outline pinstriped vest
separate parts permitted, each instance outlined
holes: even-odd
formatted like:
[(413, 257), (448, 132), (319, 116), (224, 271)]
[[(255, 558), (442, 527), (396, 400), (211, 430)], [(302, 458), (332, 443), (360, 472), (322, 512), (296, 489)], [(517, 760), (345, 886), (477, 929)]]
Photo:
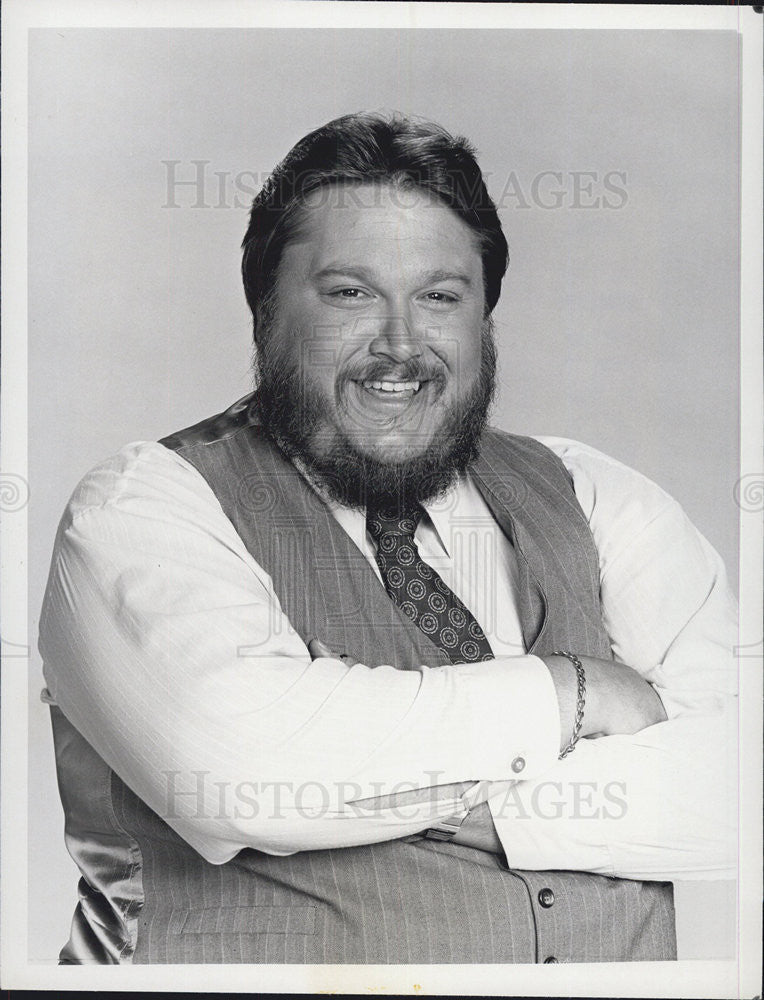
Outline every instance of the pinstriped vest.
[[(454, 844), (428, 840), (400, 841), (277, 857), (247, 849), (223, 866), (209, 865), (119, 780), (54, 706), (54, 734), (69, 848), (85, 873), (70, 940), (61, 953), (61, 962), (208, 963), (507, 963), (661, 960), (676, 958), (672, 886), (572, 872), (510, 871), (499, 857)], [(315, 636), (367, 663), (442, 665), (449, 661), (390, 600), (368, 563), (309, 485), (260, 432), (250, 413), (250, 396), (218, 416), (162, 440), (202, 473), (254, 559), (270, 574), (285, 614), (305, 642)], [(490, 430), (484, 436), (480, 455), (470, 472), (498, 523), (513, 544), (518, 564), (518, 608), (526, 649), (544, 656), (559, 647), (610, 659), (610, 643), (600, 618), (598, 553), (562, 462), (539, 442)], [(339, 567), (341, 586), (325, 586), (326, 569)], [(100, 859), (93, 839), (109, 847)]]

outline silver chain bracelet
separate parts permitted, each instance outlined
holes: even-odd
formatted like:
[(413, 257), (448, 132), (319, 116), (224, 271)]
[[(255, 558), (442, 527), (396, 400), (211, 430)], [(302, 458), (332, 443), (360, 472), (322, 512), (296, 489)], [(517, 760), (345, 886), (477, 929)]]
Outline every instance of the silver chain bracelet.
[(578, 656), (568, 651), (558, 650), (551, 655), (564, 656), (573, 664), (576, 670), (578, 683), (576, 713), (572, 736), (568, 745), (559, 755), (558, 759), (562, 759), (572, 752), (578, 742), (584, 716), (586, 685), (585, 672), (581, 661)]

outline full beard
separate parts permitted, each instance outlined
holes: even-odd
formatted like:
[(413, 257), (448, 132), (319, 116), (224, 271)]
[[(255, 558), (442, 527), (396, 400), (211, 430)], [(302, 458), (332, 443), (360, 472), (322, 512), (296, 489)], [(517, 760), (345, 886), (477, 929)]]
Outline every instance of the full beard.
[(473, 385), (445, 411), (440, 425), (425, 448), (419, 453), (399, 460), (385, 461), (359, 449), (340, 429), (324, 427), (327, 406), (324, 395), (301, 371), (298, 364), (289, 364), (271, 353), (266, 335), (255, 359), (256, 392), (255, 406), (263, 428), (286, 457), (300, 465), (326, 496), (346, 507), (365, 509), (369, 498), (388, 507), (409, 507), (413, 504), (426, 503), (444, 495), (456, 480), (478, 456), (481, 437), (486, 425), (495, 390), (496, 356), (492, 320), (486, 318), (481, 333), (481, 360)]

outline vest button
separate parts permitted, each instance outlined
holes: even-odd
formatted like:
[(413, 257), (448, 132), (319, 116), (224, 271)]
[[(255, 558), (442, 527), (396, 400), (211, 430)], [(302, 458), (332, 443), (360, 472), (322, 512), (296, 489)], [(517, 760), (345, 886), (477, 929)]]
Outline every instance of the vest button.
[(539, 891), (538, 898), (540, 905), (545, 908), (549, 908), (554, 904), (555, 900), (554, 892), (551, 888), (545, 887)]
[(517, 757), (512, 761), (511, 766), (512, 771), (516, 773), (520, 773), (525, 767), (525, 759), (522, 757)]
[(544, 964), (558, 964), (558, 960), (557, 958), (553, 956), (549, 956), (544, 960)]

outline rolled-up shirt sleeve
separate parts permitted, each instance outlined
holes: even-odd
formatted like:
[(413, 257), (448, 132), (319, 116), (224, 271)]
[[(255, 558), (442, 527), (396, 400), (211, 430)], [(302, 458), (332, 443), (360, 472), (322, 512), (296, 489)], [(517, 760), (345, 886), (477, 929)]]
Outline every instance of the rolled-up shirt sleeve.
[(179, 456), (158, 444), (133, 444), (91, 472), (77, 488), (59, 528), (41, 620), (40, 643), (48, 692), (69, 720), (125, 783), (209, 861), (222, 864), (245, 846), (276, 854), (386, 840), (410, 834), (455, 811), (455, 796), (434, 796), (435, 803), (407, 809), (365, 810), (352, 803), (398, 791), (480, 779), (501, 780), (511, 773), (511, 762), (521, 756), (529, 778), (549, 770), (559, 748), (559, 716), (553, 683), (543, 663), (530, 655), (476, 664), (402, 670), (382, 664), (348, 666), (333, 656), (314, 660), (283, 614), (269, 576), (253, 561), (204, 479)]
[(490, 804), (498, 834), (511, 866), (536, 870), (570, 868), (635, 879), (717, 879), (733, 877), (736, 869), (738, 760), (737, 717), (737, 610), (720, 557), (691, 523), (678, 504), (647, 478), (592, 449), (564, 439), (541, 439), (559, 454), (573, 476), (577, 496), (588, 518), (599, 554), (603, 619), (617, 659), (639, 671), (661, 695), (668, 719), (636, 734), (581, 740), (572, 754), (554, 763), (546, 775), (492, 789)]

